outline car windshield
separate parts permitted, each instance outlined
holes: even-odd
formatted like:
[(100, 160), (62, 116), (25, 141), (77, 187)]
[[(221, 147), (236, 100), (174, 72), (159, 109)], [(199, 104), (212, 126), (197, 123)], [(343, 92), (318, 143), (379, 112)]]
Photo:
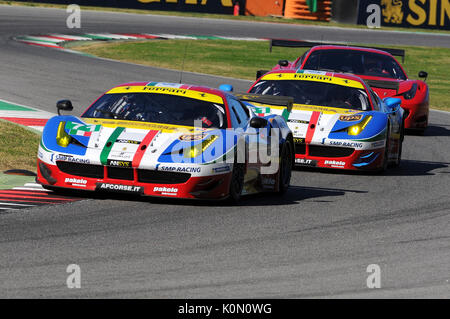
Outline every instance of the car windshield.
[(94, 103), (81, 117), (115, 119), (137, 121), (188, 126), (194, 126), (194, 121), (201, 121), (203, 127), (210, 128), (226, 128), (227, 123), (224, 105), (190, 98), (167, 94), (147, 93), (118, 93), (114, 94), (105, 94)]
[(364, 90), (340, 85), (321, 82), (296, 80), (261, 80), (251, 89), (250, 93), (281, 96), (290, 96), (294, 98), (294, 103), (301, 104), (322, 106), (360, 110), (371, 110), (367, 94)]
[(312, 52), (302, 69), (317, 70), (325, 70), (337, 72), (344, 72), (362, 75), (388, 78), (393, 79), (406, 80), (407, 78), (398, 63), (392, 57), (382, 54), (375, 53), (356, 50), (345, 50), (317, 50)]

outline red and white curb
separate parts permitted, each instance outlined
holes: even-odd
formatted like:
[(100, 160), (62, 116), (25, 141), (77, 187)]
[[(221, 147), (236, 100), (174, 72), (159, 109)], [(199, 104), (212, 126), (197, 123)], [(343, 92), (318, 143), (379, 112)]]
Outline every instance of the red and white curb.
[(103, 41), (126, 40), (130, 40), (175, 39), (206, 40), (230, 40), (253, 41), (263, 41), (268, 40), (263, 38), (241, 37), (208, 36), (188, 35), (161, 34), (139, 33), (141, 34), (129, 33), (87, 33), (78, 35), (56, 34), (34, 35), (19, 36), (14, 38), (17, 41), (32, 45), (52, 48), (59, 49), (71, 52), (76, 52), (65, 48), (64, 44), (69, 42), (80, 41)]
[(42, 132), (45, 125), (48, 119), (56, 115), (56, 114), (44, 111), (34, 108), (27, 106), (21, 105), (3, 100), (0, 99), (0, 119), (1, 119), (18, 124), (23, 125), (28, 127)]
[(27, 183), (21, 187), (16, 187), (6, 190), (0, 190), (0, 211), (12, 211), (39, 206), (54, 204), (59, 204), (72, 202), (82, 200), (82, 198), (63, 196), (54, 194), (53, 192), (45, 189), (40, 185), (35, 183)]

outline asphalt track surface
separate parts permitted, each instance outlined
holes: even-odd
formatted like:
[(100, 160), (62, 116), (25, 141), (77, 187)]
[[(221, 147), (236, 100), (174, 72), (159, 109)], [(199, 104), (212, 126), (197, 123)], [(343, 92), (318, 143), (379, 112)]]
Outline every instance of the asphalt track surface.
[[(96, 197), (67, 204), (0, 213), (0, 297), (125, 297), (178, 298), (355, 297), (450, 297), (450, 191), (450, 114), (432, 111), (426, 136), (407, 136), (404, 145), (404, 160), (400, 168), (390, 170), (382, 176), (323, 171), (294, 171), (291, 188), (285, 196), (255, 196), (244, 199), (240, 206), (229, 207), (216, 203)], [(265, 24), (92, 12), (82, 12), (82, 30), (65, 29), (66, 12), (61, 10), (0, 6), (0, 98), (54, 112), (54, 101), (70, 97), (76, 106), (75, 115), (103, 91), (120, 82), (143, 80), (179, 81), (179, 72), (100, 60), (14, 42), (10, 36), (39, 33), (133, 32), (299, 38), (306, 33), (311, 40), (329, 39), (379, 43), (449, 46), (448, 36), (342, 30), (274, 24)], [(215, 86), (226, 81), (244, 90), (249, 82), (185, 73), (182, 82)], [(68, 289), (66, 268), (70, 263), (81, 266), (82, 289)], [(381, 289), (368, 289), (366, 284), (368, 264), (378, 264), (381, 268)]]

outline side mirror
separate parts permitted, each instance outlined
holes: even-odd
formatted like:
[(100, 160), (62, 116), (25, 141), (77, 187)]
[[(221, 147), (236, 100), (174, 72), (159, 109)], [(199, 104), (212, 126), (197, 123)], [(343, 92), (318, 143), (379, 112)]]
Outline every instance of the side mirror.
[(233, 92), (234, 89), (232, 85), (228, 84), (221, 84), (219, 87), (220, 90), (228, 92)]
[(279, 60), (278, 63), (281, 67), (287, 67), (289, 65), (289, 61), (287, 60)]
[(255, 128), (257, 129), (266, 127), (268, 125), (268, 121), (265, 119), (261, 117), (253, 117), (250, 121), (250, 127)]
[(418, 74), (419, 79), (420, 78), (424, 78), (425, 80), (425, 82), (428, 76), (428, 73), (424, 71), (420, 71)]
[(388, 97), (383, 100), (383, 101), (388, 109), (389, 111), (389, 113), (394, 113), (398, 111), (400, 107), (401, 103), (401, 99), (397, 98)]
[(73, 108), (72, 104), (70, 100), (59, 100), (56, 105), (57, 109), (58, 115), (62, 115), (59, 113), (62, 111), (72, 111), (73, 109)]

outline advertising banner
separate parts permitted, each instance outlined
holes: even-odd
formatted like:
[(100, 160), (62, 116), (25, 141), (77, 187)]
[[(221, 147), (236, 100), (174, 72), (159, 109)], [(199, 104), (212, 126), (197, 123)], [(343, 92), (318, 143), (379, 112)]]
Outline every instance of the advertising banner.
[(233, 14), (233, 11), (235, 2), (239, 3), (241, 14), (244, 14), (245, 8), (245, 0), (22, 0), (27, 2), (65, 4), (77, 4), (81, 6), (89, 6), (112, 7), (118, 8), (141, 9), (153, 10), (172, 11), (199, 12), (206, 13), (229, 14)]
[(381, 26), (389, 26), (419, 28), (424, 28), (450, 30), (450, 0), (360, 0), (358, 11), (358, 24), (371, 26), (375, 26), (378, 18)]

